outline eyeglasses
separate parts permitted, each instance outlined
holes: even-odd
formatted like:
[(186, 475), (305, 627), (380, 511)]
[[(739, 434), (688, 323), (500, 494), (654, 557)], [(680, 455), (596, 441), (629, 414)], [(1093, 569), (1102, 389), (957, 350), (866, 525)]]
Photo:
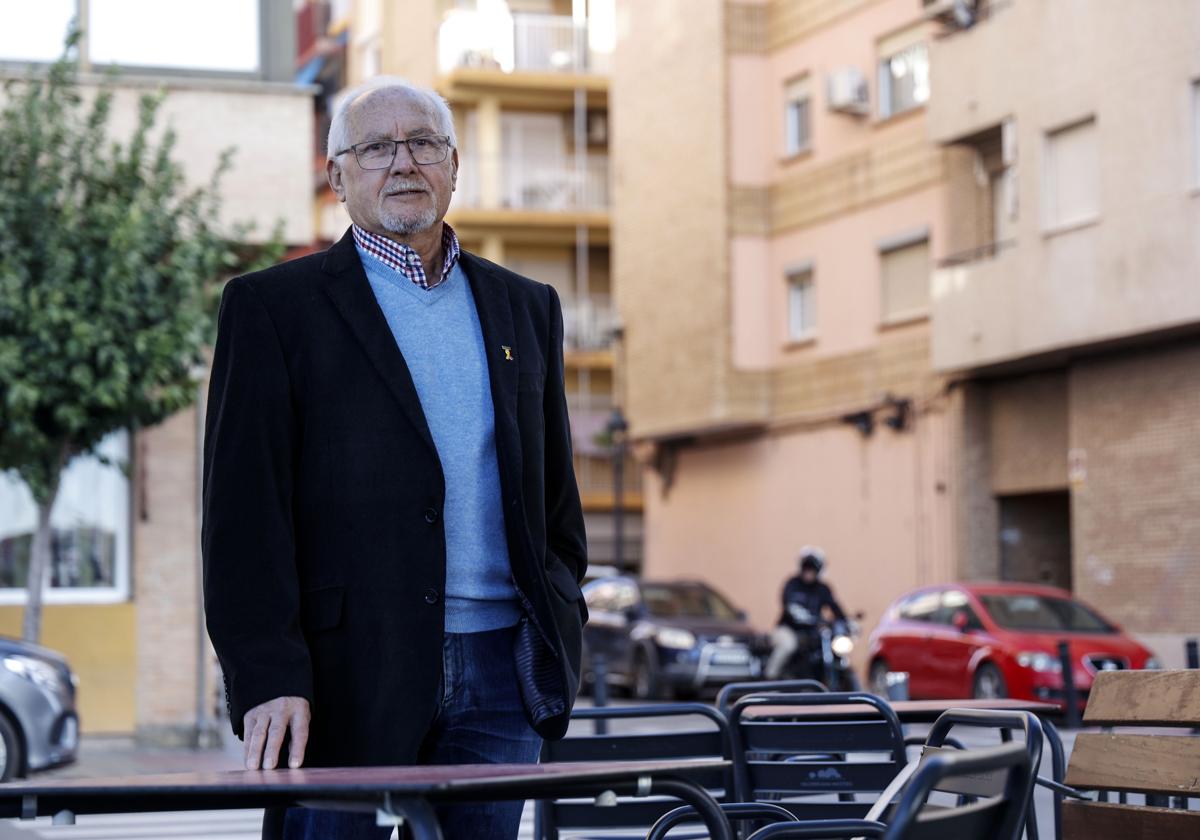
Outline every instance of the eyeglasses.
[(443, 162), (447, 159), (451, 146), (449, 137), (445, 135), (427, 135), (400, 140), (381, 139), (363, 142), (337, 152), (336, 157), (352, 150), (361, 168), (365, 170), (379, 170), (391, 167), (400, 145), (405, 145), (414, 162), (420, 165), (431, 165)]

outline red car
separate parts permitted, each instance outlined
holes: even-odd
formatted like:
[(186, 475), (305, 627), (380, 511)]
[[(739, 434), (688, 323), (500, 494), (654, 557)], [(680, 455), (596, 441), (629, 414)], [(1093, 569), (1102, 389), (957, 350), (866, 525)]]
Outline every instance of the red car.
[(870, 638), (869, 683), (874, 692), (886, 696), (887, 672), (908, 672), (911, 698), (987, 698), (1010, 697), (1063, 704), (1063, 681), (1057, 643), (1068, 641), (1075, 682), (1081, 700), (1086, 697), (1097, 670), (1161, 668), (1151, 652), (1065, 590), (1039, 585), (1003, 583), (975, 583), (927, 587), (905, 595), (891, 605)]

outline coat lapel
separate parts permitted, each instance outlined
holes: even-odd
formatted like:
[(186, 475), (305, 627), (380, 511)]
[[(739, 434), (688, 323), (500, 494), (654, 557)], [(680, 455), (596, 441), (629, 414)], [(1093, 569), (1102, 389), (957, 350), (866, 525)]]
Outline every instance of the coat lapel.
[(519, 430), (517, 423), (517, 396), (520, 365), (511, 305), (506, 281), (492, 271), (485, 262), (464, 250), (460, 263), (469, 281), (480, 322), (491, 387), (495, 418), (497, 452), (501, 469), (506, 472), (510, 480), (504, 483), (506, 487), (519, 490), (522, 465)]
[(421, 438), (436, 456), (437, 452), (411, 374), (366, 276), (349, 230), (327, 253), (322, 268), (332, 279), (324, 288)]

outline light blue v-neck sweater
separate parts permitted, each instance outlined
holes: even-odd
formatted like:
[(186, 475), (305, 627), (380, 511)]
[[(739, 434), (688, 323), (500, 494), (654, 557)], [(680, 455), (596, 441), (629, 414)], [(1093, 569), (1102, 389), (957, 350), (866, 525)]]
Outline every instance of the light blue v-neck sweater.
[(410, 371), (441, 463), (447, 489), (443, 517), (446, 542), (445, 632), (454, 633), (481, 632), (514, 625), (521, 617), (507, 548), (495, 437), (494, 409), (481, 328), (469, 281), (457, 263), (444, 281), (427, 291), (360, 248), (359, 252), (367, 277)]

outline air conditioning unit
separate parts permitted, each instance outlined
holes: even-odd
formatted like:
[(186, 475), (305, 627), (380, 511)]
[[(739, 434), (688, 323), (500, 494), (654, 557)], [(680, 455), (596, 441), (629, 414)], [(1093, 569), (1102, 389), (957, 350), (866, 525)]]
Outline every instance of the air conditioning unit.
[(827, 77), (827, 103), (830, 110), (858, 116), (864, 116), (870, 114), (868, 86), (863, 74), (857, 67), (846, 67), (831, 72)]
[(923, 0), (923, 12), (925, 19), (938, 21), (951, 26), (967, 28), (973, 25), (977, 19), (980, 0)]

